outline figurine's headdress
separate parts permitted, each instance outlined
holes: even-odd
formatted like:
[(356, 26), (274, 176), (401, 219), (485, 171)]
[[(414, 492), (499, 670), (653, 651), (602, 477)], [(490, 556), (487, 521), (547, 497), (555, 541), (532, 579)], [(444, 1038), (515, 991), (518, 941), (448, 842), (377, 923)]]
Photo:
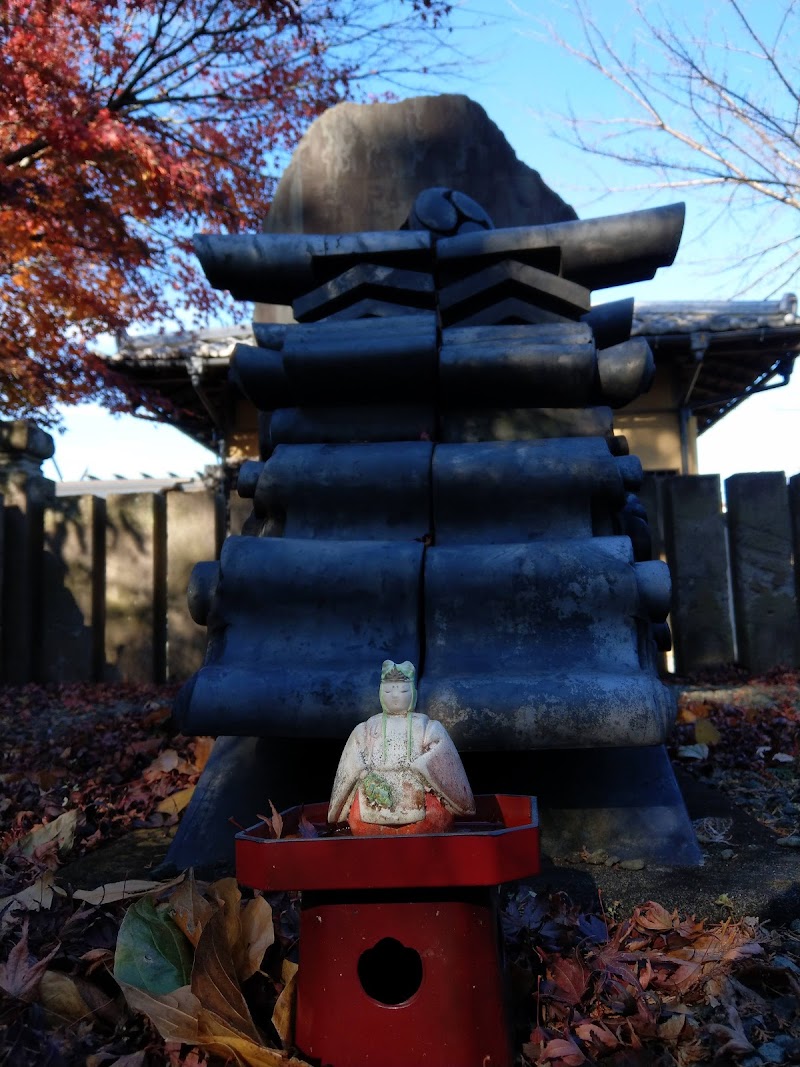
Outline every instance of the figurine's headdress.
[(409, 682), (413, 687), (415, 684), (415, 667), (409, 660), (398, 664), (388, 659), (383, 662), (381, 670), (381, 682)]
[[(416, 673), (414, 665), (409, 661), (398, 663), (387, 659), (383, 663), (381, 669), (381, 683), (401, 682), (411, 684), (411, 698), (407, 714), (407, 748), (409, 759), (411, 755), (411, 717), (410, 713), (414, 711), (417, 700), (417, 692), (415, 683)], [(383, 713), (382, 735), (384, 760), (386, 756), (386, 722), (387, 712), (381, 692), (380, 701)]]

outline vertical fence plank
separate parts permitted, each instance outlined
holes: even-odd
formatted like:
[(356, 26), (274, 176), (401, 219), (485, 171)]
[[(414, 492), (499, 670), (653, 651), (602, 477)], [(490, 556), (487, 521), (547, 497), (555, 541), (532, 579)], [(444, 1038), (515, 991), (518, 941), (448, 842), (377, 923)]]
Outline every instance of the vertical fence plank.
[(652, 557), (656, 559), (663, 558), (665, 554), (665, 533), (664, 500), (665, 486), (672, 478), (650, 473), (645, 473), (642, 485), (637, 494), (647, 513), (652, 543)]
[(166, 494), (167, 520), (167, 640), (168, 657), (167, 676), (170, 681), (183, 681), (201, 666), (206, 644), (206, 629), (195, 624), (189, 614), (187, 603), (187, 588), (192, 568), (197, 562), (213, 560), (217, 553), (217, 494), (212, 490), (187, 492), (173, 491)]
[(795, 580), (795, 593), (800, 611), (800, 473), (789, 479), (789, 502), (792, 536), (793, 557)]
[(155, 604), (155, 493), (110, 495), (107, 500), (106, 547), (105, 650), (105, 676), (107, 681), (150, 682), (154, 680), (156, 661), (154, 643), (157, 627)]
[(4, 547), (1, 609), (4, 620), (2, 678), (8, 683), (22, 683), (35, 680), (40, 666), (41, 638), (42, 560), (44, 509), (53, 499), (54, 483), (37, 473), (30, 473), (23, 469), (3, 472), (2, 484), (4, 503), (2, 514)]
[(671, 616), (676, 670), (677, 674), (688, 674), (697, 670), (733, 663), (735, 655), (729, 584), (729, 559), (724, 517), (722, 513), (720, 479), (717, 475), (679, 476), (665, 480), (664, 488), (666, 552), (671, 571), (673, 591)]
[(791, 667), (800, 665), (800, 629), (792, 563), (792, 542), (788, 495), (785, 476), (782, 471), (734, 475), (726, 481), (726, 488), (733, 594), (739, 662), (756, 674), (780, 665)]
[(95, 628), (93, 585), (96, 567), (94, 514), (97, 498), (89, 495), (58, 498), (45, 512), (44, 527), (42, 626), (42, 643), (40, 680), (51, 682), (87, 681), (95, 677), (94, 651), (95, 643)]

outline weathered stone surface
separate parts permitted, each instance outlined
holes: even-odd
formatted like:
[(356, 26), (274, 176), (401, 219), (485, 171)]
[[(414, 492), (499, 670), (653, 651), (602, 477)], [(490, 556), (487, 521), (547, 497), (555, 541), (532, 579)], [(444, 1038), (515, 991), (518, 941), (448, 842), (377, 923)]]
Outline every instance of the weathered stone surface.
[(720, 480), (718, 475), (672, 477), (664, 482), (668, 537), (667, 554), (673, 578), (672, 618), (675, 648), (676, 669), (679, 674), (688, 674), (700, 669), (729, 664), (735, 660), (728, 573), (729, 567), (725, 522), (721, 506)]
[(148, 682), (153, 680), (155, 668), (154, 644), (157, 626), (155, 596), (156, 507), (164, 502), (151, 493), (112, 495), (107, 502), (106, 557), (106, 615), (105, 638), (106, 681)]
[(800, 629), (792, 563), (792, 541), (787, 487), (783, 471), (736, 475), (726, 480), (726, 490), (733, 590), (739, 662), (754, 672), (765, 671), (777, 665), (792, 667), (800, 664)]
[(576, 212), (545, 184), (538, 173), (520, 162), (503, 134), (477, 103), (458, 93), (413, 98), (395, 103), (339, 104), (317, 119), (303, 138), (277, 188), (265, 228), (269, 232), (329, 233), (399, 229), (419, 192), (432, 186), (450, 186), (477, 200), (498, 227), (575, 220)]
[(217, 553), (217, 531), (216, 498), (212, 490), (191, 492), (171, 492), (166, 495), (167, 523), (167, 676), (169, 681), (183, 681), (201, 665), (206, 643), (206, 630), (192, 621), (187, 604), (187, 590), (192, 569), (198, 559), (213, 559)]

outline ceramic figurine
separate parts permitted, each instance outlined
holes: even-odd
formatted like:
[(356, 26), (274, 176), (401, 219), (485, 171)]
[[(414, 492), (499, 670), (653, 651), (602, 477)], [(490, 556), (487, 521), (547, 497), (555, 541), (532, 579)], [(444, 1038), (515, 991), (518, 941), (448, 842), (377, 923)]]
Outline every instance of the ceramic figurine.
[(381, 668), (380, 701), (383, 712), (356, 726), (348, 739), (338, 765), (327, 820), (334, 823), (347, 821), (353, 834), (396, 834), (445, 832), (453, 824), (455, 814), (465, 815), (474, 813), (474, 799), (458, 752), (442, 724), (414, 711), (416, 702), (415, 667), (408, 661), (398, 664), (386, 659)]

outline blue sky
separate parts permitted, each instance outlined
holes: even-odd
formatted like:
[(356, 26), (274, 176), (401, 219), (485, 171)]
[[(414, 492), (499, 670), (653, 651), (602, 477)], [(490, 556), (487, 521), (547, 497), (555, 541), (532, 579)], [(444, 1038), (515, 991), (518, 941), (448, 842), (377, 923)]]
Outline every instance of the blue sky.
[[(553, 43), (545, 21), (552, 20), (561, 36), (572, 42), (579, 42), (579, 23), (570, 5), (524, 0), (514, 4), (501, 0), (464, 0), (451, 41), (465, 56), (463, 77), (418, 79), (416, 90), (465, 92), (480, 103), (503, 131), (521, 160), (538, 170), (547, 183), (572, 204), (581, 217), (610, 214), (682, 199), (687, 202), (687, 224), (676, 263), (650, 282), (597, 294), (600, 300), (633, 294), (637, 300), (728, 299), (735, 295), (743, 276), (738, 259), (754, 231), (764, 224), (759, 214), (750, 211), (721, 212), (710, 197), (694, 190), (678, 192), (641, 189), (648, 179), (571, 147), (559, 134), (559, 115), (571, 107), (579, 113), (609, 119), (620, 112), (620, 97), (616, 90)], [(92, 404), (65, 412), (66, 432), (56, 435), (56, 462), (64, 479), (78, 479), (87, 471), (97, 476), (191, 474), (216, 458), (171, 427), (151, 425), (130, 417), (112, 417)], [(729, 475), (738, 471), (783, 470), (792, 475), (800, 469), (800, 435), (796, 426), (800, 409), (800, 371), (788, 387), (752, 398), (700, 438), (700, 472)], [(626, 0), (597, 0), (592, 9), (605, 34), (624, 50), (634, 45), (634, 23)], [(667, 7), (676, 20), (686, 18), (698, 33), (718, 5), (673, 0)], [(738, 61), (744, 76), (754, 79), (764, 76), (756, 64), (751, 70), (746, 55)], [(747, 295), (747, 299), (770, 298), (769, 279)], [(776, 295), (798, 284), (790, 277)], [(647, 39), (639, 40), (640, 53), (647, 57)], [(784, 225), (796, 225), (788, 208)], [(56, 468), (48, 463), (46, 473), (57, 478)]]

